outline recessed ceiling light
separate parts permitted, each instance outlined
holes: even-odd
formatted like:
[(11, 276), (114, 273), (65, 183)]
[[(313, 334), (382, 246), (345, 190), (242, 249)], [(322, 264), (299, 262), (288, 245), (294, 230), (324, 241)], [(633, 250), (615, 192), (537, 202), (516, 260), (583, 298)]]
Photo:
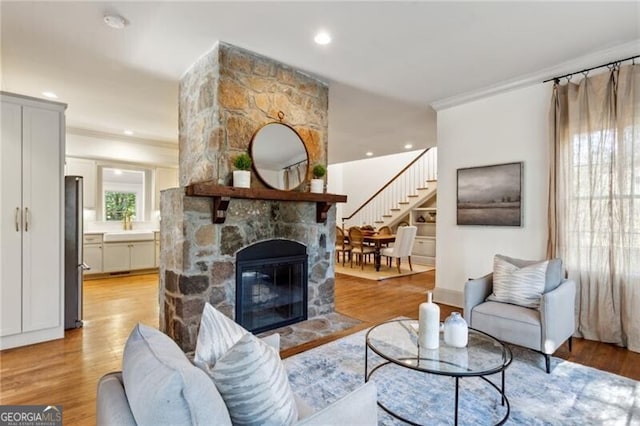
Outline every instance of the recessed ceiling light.
[(49, 91), (45, 91), (41, 93), (43, 94), (42, 95), (48, 98), (52, 99), (56, 99), (59, 97), (53, 92)]
[(103, 19), (106, 25), (112, 28), (117, 29), (123, 29), (127, 24), (128, 26), (128, 21), (123, 17), (119, 15), (115, 14), (107, 14), (105, 15), (104, 15)]
[(129, 130), (124, 130), (123, 133), (128, 136), (132, 136), (134, 133), (133, 131)]
[(315, 35), (314, 40), (317, 44), (321, 45), (325, 45), (330, 43), (331, 41), (331, 37), (327, 32), (321, 31)]
[(413, 148), (413, 145), (410, 143), (408, 143), (404, 145), (405, 150), (406, 149), (410, 149)]
[(118, 169), (114, 169), (114, 174), (117, 175), (122, 175), (123, 171), (122, 173), (122, 170)]
[(371, 151), (365, 153), (367, 154), (364, 155), (369, 156), (373, 156), (373, 152), (369, 152)]

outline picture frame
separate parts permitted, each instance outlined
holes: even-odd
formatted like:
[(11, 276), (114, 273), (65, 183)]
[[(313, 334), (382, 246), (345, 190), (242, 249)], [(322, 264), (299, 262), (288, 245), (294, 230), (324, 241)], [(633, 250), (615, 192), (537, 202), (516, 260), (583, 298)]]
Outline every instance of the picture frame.
[(457, 169), (457, 193), (456, 197), (457, 225), (496, 226), (511, 226), (518, 227), (522, 226), (522, 188), (523, 162), (508, 163)]

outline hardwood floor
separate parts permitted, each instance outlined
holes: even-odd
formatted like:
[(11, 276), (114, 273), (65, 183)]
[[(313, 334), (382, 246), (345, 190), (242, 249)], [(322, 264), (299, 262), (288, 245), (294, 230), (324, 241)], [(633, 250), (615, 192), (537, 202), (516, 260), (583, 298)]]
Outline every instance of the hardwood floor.
[[(109, 371), (120, 370), (123, 348), (130, 331), (138, 321), (158, 327), (157, 274), (85, 281), (85, 324), (83, 328), (66, 332), (64, 339), (0, 352), (0, 404), (62, 404), (64, 424), (83, 425), (95, 424), (95, 405), (96, 385), (99, 378)], [(397, 316), (417, 317), (418, 305), (425, 300), (426, 291), (434, 286), (434, 271), (407, 277), (377, 282), (339, 275), (336, 280), (336, 311), (361, 320), (362, 324), (349, 330), (284, 351), (282, 357), (289, 356)], [(573, 353), (562, 347), (555, 355), (572, 361), (640, 380), (640, 354), (610, 345), (574, 338)], [(440, 304), (442, 320), (455, 308)]]

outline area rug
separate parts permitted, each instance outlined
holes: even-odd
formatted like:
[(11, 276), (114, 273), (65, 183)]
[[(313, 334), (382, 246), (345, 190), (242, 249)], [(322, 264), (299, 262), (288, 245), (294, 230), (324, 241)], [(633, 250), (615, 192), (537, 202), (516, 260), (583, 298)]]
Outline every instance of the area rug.
[[(512, 346), (513, 360), (506, 373), (506, 392), (511, 405), (511, 412), (507, 424), (540, 425), (640, 425), (640, 382), (553, 357), (552, 372), (546, 375), (543, 357), (535, 352)], [(315, 409), (320, 409), (347, 394), (364, 382), (365, 330), (294, 356), (284, 360), (293, 391)], [(430, 375), (395, 366), (382, 368), (373, 377), (377, 387), (379, 400), (402, 415), (424, 425), (454, 424), (454, 378)], [(459, 425), (491, 425), (500, 420), (506, 412), (496, 391), (479, 378), (465, 378), (460, 380)], [(396, 420), (378, 407), (379, 425), (395, 425), (406, 424)], [(370, 366), (380, 363), (381, 359), (370, 352)], [(491, 377), (499, 381), (500, 374)]]
[(375, 271), (375, 268), (373, 264), (369, 263), (364, 265), (364, 270), (354, 264), (354, 268), (351, 268), (349, 263), (345, 263), (344, 268), (340, 262), (335, 265), (335, 272), (338, 273), (366, 279), (379, 281), (397, 277), (413, 275), (434, 270), (434, 267), (414, 264), (413, 267), (413, 271), (409, 270), (408, 264), (401, 265), (401, 273), (398, 273), (396, 267), (389, 267), (385, 265), (381, 266), (380, 271)]

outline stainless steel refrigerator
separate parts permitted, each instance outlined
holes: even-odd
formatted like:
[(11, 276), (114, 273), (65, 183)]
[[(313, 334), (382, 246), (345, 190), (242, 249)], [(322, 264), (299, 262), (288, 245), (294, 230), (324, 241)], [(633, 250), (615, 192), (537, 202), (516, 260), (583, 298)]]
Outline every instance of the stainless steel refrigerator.
[(77, 328), (82, 327), (83, 299), (83, 270), (87, 268), (83, 261), (83, 176), (65, 176), (65, 329)]

